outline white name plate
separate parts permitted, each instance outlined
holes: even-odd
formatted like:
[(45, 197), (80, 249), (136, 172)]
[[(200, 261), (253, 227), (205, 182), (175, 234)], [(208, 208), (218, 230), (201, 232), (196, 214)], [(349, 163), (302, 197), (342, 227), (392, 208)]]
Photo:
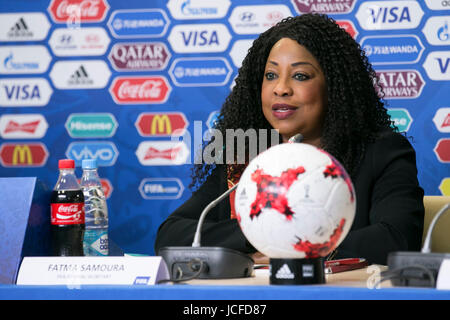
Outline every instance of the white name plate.
[(22, 262), (16, 283), (19, 285), (66, 285), (72, 287), (76, 287), (80, 285), (153, 285), (164, 279), (169, 279), (169, 275), (166, 264), (162, 258), (158, 256), (138, 257), (112, 257), (25, 257)]
[(436, 283), (436, 288), (438, 289), (449, 290), (450, 288), (450, 259), (444, 259), (440, 267)]

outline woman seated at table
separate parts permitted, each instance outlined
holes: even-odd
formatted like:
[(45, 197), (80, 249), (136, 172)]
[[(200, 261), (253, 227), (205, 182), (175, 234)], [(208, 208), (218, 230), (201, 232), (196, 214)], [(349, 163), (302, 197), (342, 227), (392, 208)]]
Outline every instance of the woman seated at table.
[[(355, 218), (350, 232), (334, 253), (334, 258), (357, 257), (365, 258), (371, 263), (386, 264), (388, 253), (395, 251), (419, 250), (422, 236), (424, 212), (423, 201), (423, 190), (418, 184), (415, 152), (408, 140), (393, 127), (382, 98), (382, 89), (371, 65), (358, 43), (329, 17), (317, 14), (306, 14), (285, 19), (259, 36), (253, 43), (239, 71), (235, 86), (222, 107), (216, 127), (225, 135), (225, 129), (277, 129), (283, 143), (300, 132), (303, 136), (303, 142), (326, 150), (341, 162), (351, 177), (355, 188), (357, 203)], [(211, 164), (203, 163), (195, 167), (192, 185), (197, 188), (192, 197), (171, 214), (159, 228), (155, 244), (155, 253), (163, 246), (191, 246), (200, 213), (211, 202), (236, 183), (245, 168), (245, 164)], [(227, 247), (249, 254), (259, 262), (268, 261), (245, 238), (234, 215), (234, 203), (228, 199), (223, 201), (208, 214), (202, 229), (202, 245)]]

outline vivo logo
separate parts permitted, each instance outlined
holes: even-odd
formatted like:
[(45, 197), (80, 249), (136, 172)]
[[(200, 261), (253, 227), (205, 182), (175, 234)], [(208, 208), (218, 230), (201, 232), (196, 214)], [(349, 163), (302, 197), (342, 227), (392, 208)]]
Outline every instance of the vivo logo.
[(411, 29), (415, 28), (419, 25), (424, 13), (421, 8), (418, 2), (414, 1), (368, 1), (361, 4), (357, 13), (356, 16), (362, 28), (366, 30), (382, 30), (405, 29)]
[(178, 25), (173, 28), (169, 36), (169, 41), (174, 51), (179, 53), (212, 52), (222, 52), (226, 50), (231, 39), (231, 35), (225, 25), (219, 24), (207, 24), (209, 25), (201, 24), (191, 25)]
[(76, 166), (81, 166), (82, 160), (87, 159), (96, 159), (99, 166), (110, 166), (114, 165), (117, 159), (119, 153), (116, 147), (113, 142), (99, 141), (93, 142), (74, 142), (70, 144), (66, 152), (66, 156), (71, 159), (75, 161)]

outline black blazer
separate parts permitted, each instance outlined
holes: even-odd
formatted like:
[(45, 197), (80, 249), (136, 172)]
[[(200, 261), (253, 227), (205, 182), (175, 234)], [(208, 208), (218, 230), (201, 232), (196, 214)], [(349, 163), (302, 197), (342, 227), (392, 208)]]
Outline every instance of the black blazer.
[[(349, 233), (339, 246), (335, 258), (356, 257), (366, 258), (370, 263), (386, 264), (388, 253), (394, 251), (419, 250), (422, 238), (424, 214), (423, 197), (424, 193), (418, 182), (415, 152), (408, 140), (401, 134), (388, 132), (383, 134), (373, 143), (369, 145), (356, 177), (353, 181), (357, 203), (355, 218)], [(200, 214), (207, 205), (228, 189), (224, 170), (215, 169), (205, 183), (159, 227), (155, 243), (155, 253), (163, 246), (191, 246)], [(251, 253), (257, 251), (245, 238), (236, 219), (230, 219), (230, 201), (226, 199), (216, 206), (208, 215), (202, 228), (201, 246), (220, 246), (234, 249), (246, 253)]]

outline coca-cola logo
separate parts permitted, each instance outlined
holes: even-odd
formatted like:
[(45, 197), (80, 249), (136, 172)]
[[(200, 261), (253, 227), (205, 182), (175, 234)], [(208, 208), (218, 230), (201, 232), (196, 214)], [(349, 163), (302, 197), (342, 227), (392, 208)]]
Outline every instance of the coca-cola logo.
[(117, 71), (128, 70), (132, 71), (137, 70), (161, 70), (165, 68), (170, 57), (169, 51), (164, 43), (117, 43), (112, 48), (108, 57), (112, 65)]
[(103, 21), (106, 16), (109, 6), (105, 0), (53, 0), (50, 4), (48, 8), (50, 15), (55, 22), (73, 24), (78, 24), (82, 22), (98, 22)]
[(295, 9), (300, 13), (309, 13), (313, 12), (331, 14), (329, 13), (339, 14), (344, 13), (348, 13), (352, 11), (356, 0), (291, 0), (293, 4)]
[(79, 211), (78, 204), (72, 204), (74, 205), (63, 206), (59, 206), (58, 211), (58, 213), (69, 214), (73, 214), (78, 212)]
[(166, 78), (162, 76), (154, 76), (152, 77), (119, 77), (115, 78), (110, 87), (110, 92), (114, 100), (118, 104), (136, 104), (159, 103), (163, 103), (167, 100), (171, 90), (171, 88)]
[(78, 224), (82, 224), (85, 222), (84, 203), (51, 203), (51, 223), (58, 225)]
[(422, 77), (418, 71), (414, 70), (384, 70), (382, 71), (378, 71), (377, 74), (381, 86), (382, 86), (384, 94), (384, 98), (389, 99), (394, 99), (417, 98), (421, 93), (425, 83)]

